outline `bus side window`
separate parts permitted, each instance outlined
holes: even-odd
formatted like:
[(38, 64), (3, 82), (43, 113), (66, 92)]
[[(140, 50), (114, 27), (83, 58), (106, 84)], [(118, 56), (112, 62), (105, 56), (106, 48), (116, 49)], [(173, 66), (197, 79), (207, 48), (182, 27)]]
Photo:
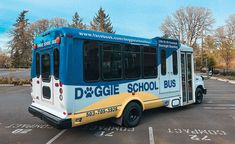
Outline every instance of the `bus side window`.
[(152, 47), (144, 47), (143, 50), (143, 74), (144, 78), (148, 78), (157, 77), (157, 61), (156, 48)]
[(139, 46), (131, 45), (125, 45), (124, 50), (124, 61), (125, 71), (124, 73), (126, 78), (129, 79), (137, 79), (141, 77), (141, 65), (140, 52), (140, 48)]
[(173, 56), (172, 61), (173, 59), (173, 74), (176, 75), (178, 74), (178, 70), (177, 59), (177, 51), (174, 51), (172, 55)]
[(119, 44), (103, 43), (102, 48), (102, 56), (103, 54), (102, 61), (102, 75), (104, 80), (114, 80), (121, 79), (122, 77), (122, 61), (121, 50), (121, 46)]
[(58, 48), (57, 48), (55, 49), (54, 50), (54, 55), (53, 53), (54, 57), (54, 75), (55, 79), (59, 79), (59, 69), (60, 57)]
[(84, 53), (83, 52), (84, 68), (84, 77), (86, 81), (98, 81), (99, 79), (100, 73), (99, 60), (100, 62), (99, 46), (97, 41), (93, 41), (88, 40), (84, 41), (83, 49)]
[(36, 75), (38, 79), (40, 75), (40, 57), (39, 53), (36, 53)]
[(166, 51), (165, 50), (161, 50), (161, 73), (162, 75), (166, 75)]

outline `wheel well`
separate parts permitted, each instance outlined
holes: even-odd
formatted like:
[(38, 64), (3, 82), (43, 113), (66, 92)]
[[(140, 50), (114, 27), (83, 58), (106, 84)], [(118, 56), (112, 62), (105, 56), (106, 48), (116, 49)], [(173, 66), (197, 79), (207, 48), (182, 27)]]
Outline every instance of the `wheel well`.
[(134, 102), (140, 105), (143, 112), (143, 107), (142, 103), (138, 100), (132, 100), (130, 101), (129, 101), (125, 107), (129, 104), (129, 103)]
[(198, 89), (198, 88), (202, 90), (203, 90), (203, 89), (202, 85), (199, 85), (199, 87), (198, 85), (196, 89)]
[(140, 105), (140, 106), (143, 112), (144, 108), (143, 105), (140, 100), (134, 99), (132, 100), (131, 100), (123, 105), (125, 107), (122, 107), (122, 108), (118, 114), (117, 114), (116, 118), (118, 118), (122, 116), (124, 111), (126, 107), (129, 103), (134, 102)]

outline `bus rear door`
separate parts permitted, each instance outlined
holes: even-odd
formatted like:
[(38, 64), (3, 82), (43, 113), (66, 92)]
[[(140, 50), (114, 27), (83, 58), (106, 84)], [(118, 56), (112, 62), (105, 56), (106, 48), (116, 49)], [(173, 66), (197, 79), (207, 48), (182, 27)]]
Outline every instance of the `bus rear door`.
[(42, 50), (41, 55), (41, 89), (42, 93), (41, 97), (42, 101), (46, 102), (53, 103), (54, 96), (53, 91), (53, 86), (54, 80), (52, 76), (52, 74), (53, 66), (52, 68), (53, 55), (50, 49), (48, 51), (48, 49), (46, 50)]

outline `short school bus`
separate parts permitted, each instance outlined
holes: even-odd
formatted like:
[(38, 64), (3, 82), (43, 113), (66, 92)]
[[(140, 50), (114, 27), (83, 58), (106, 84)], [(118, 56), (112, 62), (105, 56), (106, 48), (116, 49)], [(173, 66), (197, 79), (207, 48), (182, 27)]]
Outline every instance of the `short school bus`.
[(202, 77), (196, 76), (194, 74), (193, 49), (181, 44), (176, 40), (159, 38), (147, 39), (106, 33), (70, 28), (57, 28), (43, 33), (35, 38), (32, 53), (32, 65), (31, 69), (32, 89), (32, 103), (28, 110), (34, 115), (46, 121), (53, 126), (60, 128), (67, 128), (81, 125), (100, 120), (110, 118), (114, 118), (122, 125), (128, 127), (133, 127), (139, 124), (143, 111), (149, 109), (165, 106), (166, 107), (173, 108), (194, 103), (201, 103), (206, 91)]

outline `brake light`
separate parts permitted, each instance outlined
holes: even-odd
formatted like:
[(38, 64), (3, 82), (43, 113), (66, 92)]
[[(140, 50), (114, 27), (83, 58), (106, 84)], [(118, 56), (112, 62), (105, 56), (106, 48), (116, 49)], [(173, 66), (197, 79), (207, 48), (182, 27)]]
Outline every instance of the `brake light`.
[(66, 112), (63, 112), (64, 115), (66, 115)]
[(63, 89), (61, 87), (59, 90), (60, 94), (64, 93), (63, 92)]
[(59, 87), (59, 84), (57, 83), (55, 83), (55, 87)]
[(62, 87), (62, 82), (59, 83), (60, 87)]
[(60, 37), (57, 37), (56, 39), (56, 43), (59, 44), (60, 44), (61, 40)]

